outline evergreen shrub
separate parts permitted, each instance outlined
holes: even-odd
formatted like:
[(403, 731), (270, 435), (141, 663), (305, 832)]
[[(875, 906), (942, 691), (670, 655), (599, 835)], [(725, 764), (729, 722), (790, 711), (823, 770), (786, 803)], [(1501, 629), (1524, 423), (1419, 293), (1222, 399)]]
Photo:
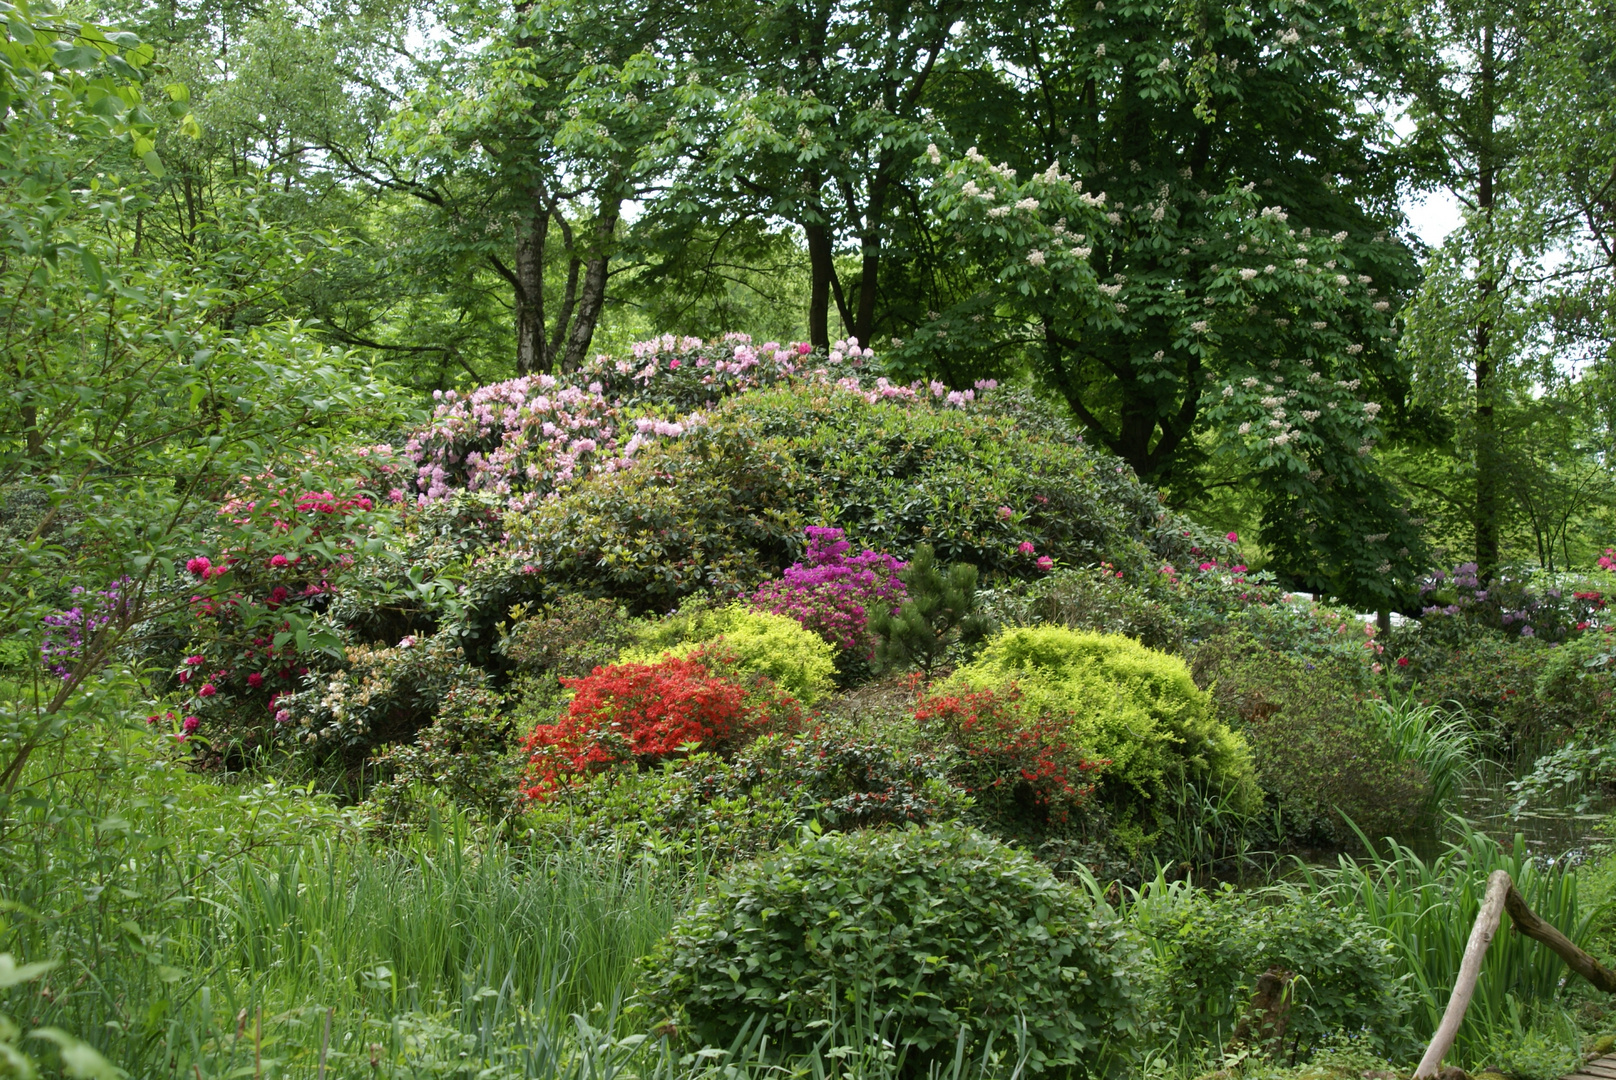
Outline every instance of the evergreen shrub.
[(924, 1076), (928, 1066), (947, 1068), (964, 1031), (966, 1060), (980, 1057), (988, 1040), (1014, 1060), (1018, 1027), (1024, 1026), (1027, 1071), (1101, 1071), (1104, 1056), (1139, 1030), (1141, 954), (1125, 927), (1027, 855), (970, 829), (942, 824), (929, 828), (825, 834), (735, 871), (677, 925), (647, 962), (641, 1000), (688, 1044), (728, 1047), (746, 1024), (760, 1025), (781, 1050), (801, 1052), (814, 1045), (826, 1020), (871, 1024), (904, 1053), (907, 1073)]

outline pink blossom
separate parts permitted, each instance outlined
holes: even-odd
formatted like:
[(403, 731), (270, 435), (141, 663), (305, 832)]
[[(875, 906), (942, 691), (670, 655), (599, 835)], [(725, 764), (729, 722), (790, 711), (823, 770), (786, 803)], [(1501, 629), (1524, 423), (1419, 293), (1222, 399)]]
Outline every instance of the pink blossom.
[(187, 657), (183, 662), (189, 666), (196, 666), (204, 663), (205, 657), (201, 655), (193, 655)]
[(1040, 556), (1036, 561), (1036, 565), (1039, 570), (1047, 572), (1053, 569), (1053, 558), (1047, 556)]
[(270, 558), (268, 565), (272, 568), (283, 568), (289, 565), (289, 559), (283, 554), (276, 554)]
[(1235, 531), (1231, 531), (1225, 535), (1229, 543), (1237, 543), (1239, 539), (1238, 535)]
[(997, 510), (997, 515), (1000, 520), (1009, 520), (1013, 515), (1012, 509), (1008, 506), (1000, 506)]
[(797, 346), (797, 353), (800, 355), (806, 355), (812, 351), (812, 345), (807, 342), (799, 342)]
[(193, 733), (199, 725), (199, 719), (195, 716), (186, 716), (182, 722), (182, 729), (186, 735)]
[(1017, 550), (1020, 554), (1029, 555), (1034, 554), (1035, 550), (1035, 545), (1030, 541), (1022, 541), (1018, 546)]
[(258, 672), (251, 672), (246, 679), (249, 686), (256, 689), (262, 685), (263, 681), (263, 675)]
[(186, 564), (186, 570), (196, 576), (206, 576), (207, 571), (211, 568), (211, 562), (207, 557), (200, 556), (191, 558)]
[(204, 698), (214, 696), (217, 692), (215, 685), (210, 682), (203, 685), (198, 692), (199, 696)]

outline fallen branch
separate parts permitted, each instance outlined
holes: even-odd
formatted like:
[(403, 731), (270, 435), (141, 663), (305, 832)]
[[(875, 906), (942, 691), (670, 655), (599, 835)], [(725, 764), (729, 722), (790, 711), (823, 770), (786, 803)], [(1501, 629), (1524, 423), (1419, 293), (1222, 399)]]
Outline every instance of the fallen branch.
[(1475, 991), (1485, 954), (1500, 925), (1502, 914), (1507, 910), (1514, 930), (1549, 947), (1576, 973), (1604, 992), (1616, 994), (1616, 975), (1531, 911), (1506, 871), (1499, 870), (1490, 875), (1484, 898), (1465, 951), (1450, 1000), (1431, 1042), (1414, 1075), (1415, 1080), (1436, 1080), (1442, 1059), (1451, 1048)]

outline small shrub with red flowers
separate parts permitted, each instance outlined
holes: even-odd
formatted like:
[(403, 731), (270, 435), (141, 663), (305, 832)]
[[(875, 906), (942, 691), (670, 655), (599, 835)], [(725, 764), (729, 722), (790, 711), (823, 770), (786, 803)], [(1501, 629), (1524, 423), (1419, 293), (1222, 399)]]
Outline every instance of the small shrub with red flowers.
[(1073, 741), (1069, 718), (1030, 710), (1014, 682), (1000, 689), (960, 690), (920, 694), (913, 716), (922, 734), (949, 753), (949, 779), (975, 798), (975, 813), (998, 835), (1042, 837), (1069, 824), (1094, 792), (1093, 776), (1108, 763), (1093, 758)]
[(652, 663), (626, 663), (597, 668), (589, 676), (561, 680), (574, 694), (554, 723), (537, 725), (526, 742), (530, 763), (526, 790), (530, 798), (541, 801), (580, 779), (615, 765), (647, 766), (700, 749), (727, 755), (763, 733), (794, 729), (802, 720), (800, 705), (763, 676), (743, 677), (731, 657), (714, 647), (682, 657), (666, 656)]

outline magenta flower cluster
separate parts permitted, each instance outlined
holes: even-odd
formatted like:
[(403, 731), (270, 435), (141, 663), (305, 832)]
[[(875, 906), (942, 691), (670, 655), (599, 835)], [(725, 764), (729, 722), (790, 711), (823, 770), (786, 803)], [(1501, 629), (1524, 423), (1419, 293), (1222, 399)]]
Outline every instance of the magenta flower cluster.
[(804, 561), (788, 567), (781, 577), (764, 582), (752, 599), (753, 606), (761, 610), (788, 616), (842, 650), (867, 652), (871, 645), (867, 623), (870, 610), (883, 607), (894, 611), (905, 597), (905, 588), (897, 573), (906, 565), (892, 556), (867, 549), (854, 556), (841, 528), (811, 527), (806, 530), (808, 546)]

